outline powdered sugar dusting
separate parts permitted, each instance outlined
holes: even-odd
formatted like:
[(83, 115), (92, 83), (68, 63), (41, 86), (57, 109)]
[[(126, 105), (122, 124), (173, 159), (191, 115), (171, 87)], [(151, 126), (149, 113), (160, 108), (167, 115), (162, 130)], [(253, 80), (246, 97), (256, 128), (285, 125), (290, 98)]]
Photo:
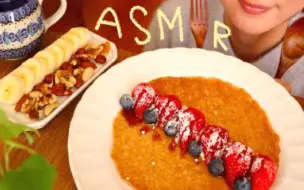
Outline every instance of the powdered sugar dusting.
[(250, 164), (252, 158), (253, 152), (251, 148), (246, 146), (239, 142), (235, 142), (231, 144), (230, 143), (230, 147), (229, 145), (226, 150), (226, 154), (225, 156), (226, 158), (230, 156), (231, 155), (237, 156), (238, 160), (238, 161), (241, 165), (243, 162), (246, 166)]
[(178, 113), (178, 129), (180, 132), (181, 133), (188, 127), (189, 127), (191, 122), (194, 121), (195, 118), (194, 115), (188, 112), (186, 112), (184, 108), (179, 112)]
[(217, 126), (213, 126), (209, 125), (202, 129), (202, 130), (200, 138), (203, 149), (204, 154), (206, 162), (208, 163), (214, 158), (220, 158), (223, 154), (229, 139), (227, 131)]
[(165, 109), (167, 104), (169, 100), (165, 97), (162, 95), (158, 95), (156, 98), (155, 102), (155, 106), (158, 110), (158, 114), (161, 115), (162, 115), (163, 110)]
[(259, 169), (260, 169), (263, 159), (263, 158), (258, 157), (256, 158), (255, 159), (252, 165), (251, 172), (254, 173)]
[(189, 139), (190, 133), (191, 132), (189, 126), (188, 129), (187, 127), (183, 133), (182, 132), (181, 141), (183, 142), (187, 141)]
[(139, 107), (149, 104), (151, 105), (152, 104), (154, 99), (153, 97), (155, 97), (156, 93), (154, 89), (150, 87), (146, 88), (145, 88), (140, 95), (136, 98), (135, 97), (136, 107)]
[(209, 140), (210, 146), (212, 146), (216, 144), (218, 142), (219, 134), (218, 132), (213, 132), (215, 133), (212, 133)]
[(228, 146), (226, 150), (227, 151), (226, 156), (227, 157), (231, 155), (232, 154), (238, 155), (242, 153), (242, 152), (246, 150), (247, 147), (241, 143), (240, 142), (236, 142), (232, 144), (230, 145), (232, 146)]
[(169, 121), (167, 120), (172, 119), (169, 117), (173, 117), (178, 110), (178, 109), (177, 105), (173, 102), (169, 102), (169, 103), (164, 110), (164, 113), (163, 111), (161, 121), (164, 122)]

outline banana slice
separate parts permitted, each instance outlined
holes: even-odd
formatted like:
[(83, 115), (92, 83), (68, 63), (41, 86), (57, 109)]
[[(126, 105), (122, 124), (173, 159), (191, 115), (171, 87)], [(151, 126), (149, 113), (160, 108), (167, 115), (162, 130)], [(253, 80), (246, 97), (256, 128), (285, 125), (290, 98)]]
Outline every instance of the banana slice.
[(47, 68), (45, 64), (43, 63), (38, 62), (36, 59), (30, 58), (21, 65), (34, 71), (35, 75), (35, 84), (41, 83), (40, 82), (44, 79), (47, 74)]
[(55, 71), (56, 67), (57, 67), (55, 57), (52, 53), (46, 50), (44, 50), (39, 52), (33, 57), (38, 61), (38, 62), (43, 63), (46, 65), (47, 69), (47, 74), (49, 74)]
[(81, 38), (79, 37), (75, 34), (71, 33), (68, 33), (64, 35), (60, 38), (67, 41), (72, 44), (72, 49), (73, 53), (77, 51), (82, 45), (81, 42)]
[(79, 37), (80, 41), (80, 47), (82, 47), (86, 45), (89, 41), (90, 37), (90, 33), (89, 30), (83, 27), (75, 27), (77, 28), (72, 28), (68, 33), (74, 34)]
[(32, 69), (25, 67), (21, 66), (23, 67), (19, 67), (14, 71), (13, 71), (12, 75), (19, 77), (24, 83), (24, 91), (25, 93), (29, 93), (33, 88), (35, 84), (35, 73)]
[(0, 102), (4, 104), (16, 104), (24, 94), (24, 83), (19, 77), (12, 75), (8, 75), (1, 80), (0, 85)]
[(65, 56), (63, 51), (61, 50), (60, 46), (53, 44), (51, 45), (47, 48), (47, 51), (51, 52), (53, 56), (54, 56), (56, 61), (55, 60), (56, 64), (56, 69), (58, 69), (64, 61), (65, 60)]
[(56, 41), (55, 41), (53, 45), (55, 45), (59, 46), (61, 50), (64, 54), (64, 62), (69, 61), (69, 60), (71, 57), (73, 53), (73, 44), (72, 44), (69, 42), (60, 38)]

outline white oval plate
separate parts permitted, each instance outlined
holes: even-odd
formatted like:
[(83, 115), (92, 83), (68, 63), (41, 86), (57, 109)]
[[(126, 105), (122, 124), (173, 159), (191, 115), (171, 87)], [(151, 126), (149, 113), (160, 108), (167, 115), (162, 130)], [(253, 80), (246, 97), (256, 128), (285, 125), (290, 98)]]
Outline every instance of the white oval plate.
[[(36, 121), (32, 120), (29, 118), (23, 113), (19, 113), (15, 111), (15, 105), (6, 105), (0, 104), (0, 106), (6, 113), (11, 121), (24, 124), (35, 129), (39, 129), (44, 127), (45, 126), (52, 120), (82, 92), (101, 74), (114, 63), (117, 58), (117, 49), (115, 44), (111, 42), (110, 41), (110, 46), (111, 48), (109, 54), (105, 57), (107, 57), (107, 59), (106, 63), (102, 64), (96, 64), (97, 67), (93, 76), (78, 89), (74, 91), (72, 95), (67, 97), (59, 97), (58, 102), (59, 100), (60, 106), (53, 111), (50, 115), (45, 118), (41, 120)], [(108, 40), (92, 32), (90, 32), (90, 38), (89, 43), (104, 43)]]
[(165, 49), (144, 53), (138, 56), (130, 58), (112, 68), (98, 79), (95, 82), (84, 95), (77, 107), (70, 126), (68, 146), (70, 166), (78, 189), (83, 190), (106, 190), (131, 189), (120, 177), (110, 156), (112, 141), (112, 126), (113, 120), (120, 109), (119, 103), (119, 99), (122, 94), (130, 92), (132, 88), (138, 83), (166, 76), (193, 76), (214, 77), (233, 84), (246, 90), (259, 104), (265, 111), (275, 131), (279, 134), (281, 141), (280, 147), (282, 151), (280, 157), (280, 165), (277, 179), (272, 189), (281, 189), (304, 190), (304, 113), (299, 105), (288, 93), (283, 87), (278, 84), (270, 77), (251, 65), (243, 62), (235, 58), (218, 53), (197, 49), (175, 48), (177, 49)]

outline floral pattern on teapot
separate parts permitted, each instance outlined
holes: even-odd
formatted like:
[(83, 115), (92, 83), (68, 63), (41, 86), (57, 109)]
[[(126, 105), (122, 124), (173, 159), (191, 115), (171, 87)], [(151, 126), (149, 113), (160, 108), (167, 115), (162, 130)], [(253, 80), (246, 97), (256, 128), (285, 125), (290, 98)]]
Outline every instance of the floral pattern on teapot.
[(17, 41), (18, 42), (22, 43), (27, 37), (32, 36), (33, 36), (38, 32), (42, 30), (43, 30), (43, 19), (40, 15), (37, 20), (38, 21), (30, 23), (27, 27), (20, 29), (18, 29), (18, 31), (16, 33), (12, 32), (9, 33), (5, 31), (2, 33), (0, 33), (0, 44), (4, 44), (8, 45)]
[(2, 13), (0, 13), (0, 23), (5, 24), (12, 22), (14, 22), (19, 21), (27, 16), (28, 16), (35, 11), (35, 9), (39, 6), (38, 1), (34, 0), (29, 0), (25, 5), (21, 7), (16, 9), (13, 11), (9, 11)]
[(41, 8), (37, 0), (28, 0), (24, 5), (20, 7), (10, 11), (0, 13), (0, 58), (5, 59), (18, 59), (24, 57), (33, 52), (37, 49), (40, 44), (42, 35), (43, 35), (45, 28), (43, 16)]

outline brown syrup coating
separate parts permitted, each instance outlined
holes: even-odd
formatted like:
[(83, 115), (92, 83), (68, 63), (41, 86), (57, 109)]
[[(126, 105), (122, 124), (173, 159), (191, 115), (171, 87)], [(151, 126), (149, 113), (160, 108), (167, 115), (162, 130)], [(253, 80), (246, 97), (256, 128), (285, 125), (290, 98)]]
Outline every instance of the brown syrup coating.
[[(216, 178), (211, 176), (208, 171), (207, 167), (204, 163), (196, 164), (188, 154), (182, 158), (178, 147), (173, 151), (169, 149), (172, 139), (168, 138), (161, 129), (155, 129), (160, 135), (161, 140), (153, 141), (153, 130), (143, 135), (139, 134), (139, 130), (147, 125), (142, 123), (138, 123), (131, 128), (121, 112), (115, 119), (113, 132), (114, 136), (113, 149), (111, 155), (116, 164), (118, 171), (123, 179), (128, 179), (129, 183), (136, 189), (171, 190), (197, 189), (214, 190), (222, 190), (229, 189), (223, 178)], [(256, 102), (245, 91), (222, 81), (216, 79), (192, 78), (174, 78), (168, 77), (157, 79), (150, 82), (160, 93), (175, 95), (182, 100), (183, 105), (192, 106), (204, 112), (206, 116), (207, 123), (220, 125), (228, 130), (231, 140), (235, 141), (239, 141), (251, 147), (255, 154), (264, 154), (269, 156), (278, 163), (280, 150), (279, 143), (279, 138), (272, 128), (264, 112)]]

